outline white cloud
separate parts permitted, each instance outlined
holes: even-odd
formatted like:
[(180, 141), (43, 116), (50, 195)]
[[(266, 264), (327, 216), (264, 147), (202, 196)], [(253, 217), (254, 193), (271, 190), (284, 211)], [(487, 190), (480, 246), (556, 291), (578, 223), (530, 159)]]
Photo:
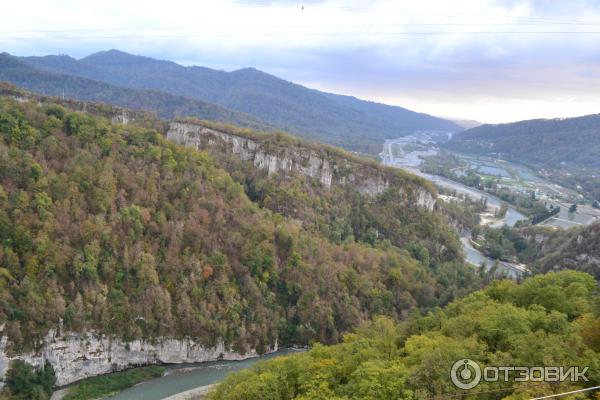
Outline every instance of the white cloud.
[(80, 2), (71, 0), (43, 1), (4, 1), (0, 22), (0, 45), (2, 50), (21, 55), (64, 53), (80, 57), (96, 51), (112, 48), (181, 62), (226, 69), (253, 66), (295, 81), (328, 90), (384, 101), (435, 114), (457, 116), (495, 122), (526, 118), (577, 115), (600, 111), (600, 58), (596, 44), (600, 34), (502, 33), (507, 32), (600, 31), (599, 24), (584, 25), (576, 21), (600, 21), (600, 16), (592, 2), (574, 0), (569, 2), (472, 0), (400, 2), (388, 0), (343, 2), (321, 1), (299, 2), (233, 1), (227, 2), (170, 0), (120, 1), (112, 0)]

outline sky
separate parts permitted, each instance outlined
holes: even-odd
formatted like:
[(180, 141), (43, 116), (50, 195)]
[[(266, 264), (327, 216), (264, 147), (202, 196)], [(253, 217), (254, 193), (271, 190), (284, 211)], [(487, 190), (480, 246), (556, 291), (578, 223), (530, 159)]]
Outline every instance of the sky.
[(600, 1), (522, 0), (315, 1), (270, 1), (96, 0), (13, 1), (3, 0), (0, 16), (0, 50), (16, 55), (66, 54), (79, 58), (101, 50), (118, 49), (135, 54), (170, 60), (186, 65), (199, 65), (226, 70), (253, 67), (309, 87), (399, 106), (439, 116), (493, 123), (535, 118), (555, 118), (600, 113)]

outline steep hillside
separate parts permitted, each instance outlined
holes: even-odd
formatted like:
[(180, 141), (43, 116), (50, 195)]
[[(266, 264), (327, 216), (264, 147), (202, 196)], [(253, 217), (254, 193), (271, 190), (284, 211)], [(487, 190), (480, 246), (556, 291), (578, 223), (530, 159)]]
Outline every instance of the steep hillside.
[(591, 274), (600, 282), (600, 223), (596, 223), (586, 227), (565, 231), (559, 230), (553, 231), (535, 230), (522, 232), (523, 236), (533, 241), (537, 250), (536, 254), (532, 267), (535, 272), (542, 273), (566, 269), (570, 269), (585, 272)]
[(231, 72), (219, 71), (201, 67), (186, 67), (170, 62), (132, 55), (114, 50), (94, 54), (80, 60), (76, 60), (67, 56), (27, 57), (24, 61), (37, 68), (59, 73), (70, 74), (102, 81), (116, 85), (139, 89), (150, 89), (212, 102), (227, 108), (250, 114), (279, 128), (311, 139), (332, 144), (354, 150), (378, 154), (384, 139), (396, 137), (418, 130), (462, 130), (458, 125), (450, 121), (411, 111), (403, 108), (364, 101), (351, 97), (320, 92), (275, 77), (252, 68), (247, 68)]
[[(397, 399), (530, 399), (600, 385), (600, 374), (595, 367), (600, 364), (600, 314), (597, 284), (590, 275), (570, 271), (531, 277), (520, 284), (508, 281), (496, 282), (486, 289), (456, 301), (442, 309), (397, 325), (385, 318), (378, 318), (344, 338), (344, 343), (333, 346), (316, 346), (306, 353), (277, 358), (230, 375), (207, 397), (211, 400), (318, 399), (352, 400)], [(496, 381), (484, 380), (467, 390), (458, 389), (451, 381), (453, 366), (465, 359), (473, 360), (480, 368), (498, 366), (581, 366), (589, 366), (585, 379), (548, 382), (516, 380), (514, 374), (506, 381), (496, 375)], [(475, 370), (470, 368), (471, 376), (454, 374), (460, 384), (474, 383)], [(493, 378), (493, 369), (487, 372)]]
[(600, 168), (600, 114), (574, 118), (543, 120), (533, 120), (497, 125), (484, 125), (458, 133), (447, 145), (451, 149), (480, 154), (496, 154), (502, 157), (528, 164), (556, 168), (563, 164), (579, 167)]
[(304, 228), (325, 235), (336, 243), (357, 240), (372, 245), (389, 244), (407, 249), (433, 268), (447, 268), (446, 262), (454, 262), (462, 257), (461, 247), (457, 237), (441, 213), (435, 210), (435, 189), (424, 179), (397, 169), (386, 168), (373, 161), (357, 157), (339, 149), (307, 142), (281, 134), (269, 134), (192, 121), (180, 121), (171, 123), (167, 137), (175, 142), (210, 152), (218, 163), (243, 185), (248, 195), (262, 206), (302, 222)]
[[(375, 197), (356, 193), (351, 199), (334, 207), (341, 197), (320, 197), (327, 191), (337, 195), (337, 190), (320, 188), (320, 181), (289, 175), (280, 192), (271, 189), (280, 182), (265, 176), (254, 186), (236, 183), (261, 177), (259, 172), (236, 170), (235, 180), (215, 163), (208, 154), (171, 143), (140, 114), (126, 124), (110, 122), (124, 110), (95, 105), (77, 106), (100, 111), (108, 118), (73, 111), (41, 99), (12, 95), (0, 98), (0, 323), (3, 339), (0, 346), (0, 366), (5, 369), (10, 359), (17, 357), (38, 365), (48, 361), (54, 366), (59, 384), (137, 364), (204, 361), (221, 357), (238, 358), (249, 352), (265, 352), (278, 342), (303, 344), (315, 340), (327, 343), (339, 342), (341, 335), (377, 313), (401, 320), (413, 309), (424, 309), (442, 304), (480, 285), (478, 275), (453, 255), (455, 238), (439, 214), (417, 204), (410, 208), (401, 198), (414, 190), (430, 191), (411, 176), (403, 177), (407, 187), (384, 191)], [(287, 201), (296, 201), (311, 224), (271, 211)], [(335, 213), (340, 213), (340, 232), (347, 228), (347, 215), (352, 215), (351, 233), (337, 236)], [(255, 190), (257, 204), (244, 194), (249, 189)], [(361, 208), (356, 212), (344, 215), (353, 206)], [(424, 227), (411, 234), (418, 221)], [(378, 237), (377, 226), (389, 239)], [(380, 216), (378, 207), (384, 207), (388, 213)]]
[(144, 110), (156, 113), (159, 117), (167, 119), (177, 116), (188, 116), (232, 123), (244, 126), (265, 129), (271, 129), (270, 125), (244, 113), (229, 110), (220, 106), (203, 101), (151, 90), (137, 90), (115, 86), (102, 82), (72, 75), (68, 75), (40, 70), (25, 63), (20, 59), (3, 52), (0, 56), (0, 81), (6, 81), (35, 92), (46, 95), (57, 96), (63, 95), (67, 98), (103, 102), (139, 110)]

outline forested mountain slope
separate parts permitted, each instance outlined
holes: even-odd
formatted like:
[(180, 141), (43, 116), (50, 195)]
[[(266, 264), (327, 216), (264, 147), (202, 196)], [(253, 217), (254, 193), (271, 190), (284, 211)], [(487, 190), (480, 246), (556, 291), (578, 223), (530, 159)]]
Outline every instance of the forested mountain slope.
[[(266, 179), (245, 187), (238, 182), (247, 179), (237, 169), (235, 179), (217, 166), (209, 154), (167, 142), (162, 133), (151, 128), (157, 122), (135, 119), (128, 124), (113, 124), (109, 118), (76, 112), (36, 97), (30, 101), (18, 96), (0, 97), (0, 319), (13, 353), (32, 348), (49, 329), (59, 327), (66, 332), (96, 331), (124, 338), (191, 337), (208, 346), (221, 340), (240, 352), (254, 348), (262, 351), (277, 339), (286, 343), (337, 342), (344, 333), (377, 313), (398, 319), (414, 308), (427, 308), (443, 303), (478, 286), (480, 278), (460, 260), (450, 258), (452, 249), (437, 256), (428, 252), (429, 243), (445, 237), (449, 246), (454, 240), (443, 218), (433, 211), (395, 210), (387, 199), (396, 196), (390, 190), (372, 199), (356, 200), (363, 209), (351, 235), (326, 234), (335, 219), (322, 221), (323, 209), (331, 206), (330, 199), (320, 197), (319, 182), (311, 182), (316, 194), (307, 197), (296, 179), (280, 191), (295, 190), (305, 212), (312, 212), (314, 228), (270, 210), (269, 200), (281, 196)], [(423, 214), (427, 222), (421, 231), (402, 241), (402, 229), (394, 227), (396, 245), (368, 233), (377, 208), (369, 211), (370, 204), (388, 207), (388, 225), (396, 215), (399, 228), (406, 216)], [(254, 202), (244, 193), (251, 188), (260, 193)], [(109, 116), (111, 107), (88, 106)]]
[(27, 64), (21, 59), (3, 52), (0, 56), (0, 81), (6, 81), (34, 92), (52, 96), (65, 96), (66, 98), (102, 102), (124, 107), (156, 113), (160, 118), (169, 119), (178, 116), (192, 116), (200, 118), (231, 123), (239, 125), (271, 130), (272, 126), (261, 121), (257, 118), (240, 112), (232, 111), (218, 105), (199, 100), (152, 90), (141, 90), (119, 87), (99, 81), (72, 75), (41, 70)]
[[(587, 274), (569, 271), (532, 277), (519, 284), (509, 281), (498, 281), (483, 290), (456, 301), (442, 309), (397, 325), (385, 318), (378, 318), (344, 338), (344, 343), (333, 346), (316, 346), (307, 352), (260, 363), (249, 369), (230, 375), (207, 397), (211, 400), (316, 399), (354, 400), (375, 399), (427, 399), (438, 398), (497, 399), (528, 399), (600, 385), (600, 304), (595, 280)], [(476, 361), (482, 369), (486, 366), (579, 366), (580, 372), (587, 365), (586, 380), (555, 382), (515, 382), (513, 377), (506, 382), (501, 378), (496, 382), (482, 382), (470, 390), (462, 390), (453, 385), (450, 376), (453, 364), (466, 358)]]
[(541, 119), (494, 125), (487, 124), (464, 131), (456, 135), (446, 144), (450, 149), (479, 154), (495, 154), (508, 159), (532, 165), (537, 165), (552, 168), (558, 168), (562, 163), (578, 167), (600, 168), (600, 113), (576, 118), (556, 119)]
[(198, 121), (182, 121), (171, 122), (167, 137), (173, 141), (210, 152), (219, 165), (226, 169), (245, 189), (250, 198), (273, 211), (302, 222), (304, 228), (324, 235), (336, 243), (356, 240), (373, 245), (389, 244), (408, 249), (433, 268), (451, 264), (462, 258), (460, 242), (442, 214), (436, 210), (434, 187), (424, 179), (398, 169), (384, 167), (374, 161), (355, 156), (340, 149), (311, 143), (279, 133), (267, 134)]
[(384, 139), (397, 137), (418, 130), (441, 130), (456, 131), (462, 129), (454, 122), (401, 108), (313, 90), (281, 79), (252, 68), (246, 68), (230, 72), (220, 71), (202, 67), (185, 67), (172, 62), (137, 56), (114, 50), (93, 54), (80, 60), (65, 56), (27, 57), (22, 60), (28, 64), (48, 71), (88, 78), (135, 89), (150, 89), (207, 101), (234, 110), (241, 111), (286, 131), (311, 139), (344, 147), (353, 150), (378, 154)]

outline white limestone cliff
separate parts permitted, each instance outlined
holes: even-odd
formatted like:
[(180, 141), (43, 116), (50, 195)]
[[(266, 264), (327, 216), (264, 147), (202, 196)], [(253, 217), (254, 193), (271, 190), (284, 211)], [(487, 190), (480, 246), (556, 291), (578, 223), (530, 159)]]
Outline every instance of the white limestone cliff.
[[(55, 330), (51, 330), (44, 339), (38, 351), (15, 355), (11, 355), (8, 350), (9, 344), (5, 335), (0, 340), (0, 378), (4, 377), (11, 361), (18, 359), (35, 366), (42, 366), (48, 360), (54, 368), (57, 379), (57, 386), (65, 385), (86, 378), (118, 371), (137, 366), (167, 363), (190, 363), (221, 360), (241, 360), (258, 356), (256, 350), (251, 350), (243, 355), (225, 347), (222, 342), (213, 347), (206, 347), (190, 338), (183, 339), (167, 338), (161, 338), (150, 341), (140, 340), (125, 342), (119, 338), (100, 334), (96, 332), (76, 333), (71, 332), (60, 335)], [(268, 352), (277, 350), (276, 342)]]
[[(275, 151), (268, 151), (260, 141), (247, 137), (221, 131), (198, 124), (185, 122), (172, 122), (167, 133), (167, 138), (174, 142), (185, 146), (203, 150), (220, 151), (228, 152), (238, 156), (242, 160), (252, 162), (255, 167), (266, 171), (270, 175), (282, 172), (295, 172), (317, 180), (325, 187), (329, 188), (333, 185), (346, 185), (351, 186), (360, 193), (373, 196), (380, 194), (389, 189), (392, 184), (386, 174), (380, 172), (374, 167), (368, 164), (363, 164), (338, 156), (331, 156), (310, 147), (282, 146)], [(414, 193), (413, 201), (417, 206), (433, 210), (436, 200), (434, 195), (422, 187)], [(404, 191), (404, 187), (396, 187), (400, 192)]]

